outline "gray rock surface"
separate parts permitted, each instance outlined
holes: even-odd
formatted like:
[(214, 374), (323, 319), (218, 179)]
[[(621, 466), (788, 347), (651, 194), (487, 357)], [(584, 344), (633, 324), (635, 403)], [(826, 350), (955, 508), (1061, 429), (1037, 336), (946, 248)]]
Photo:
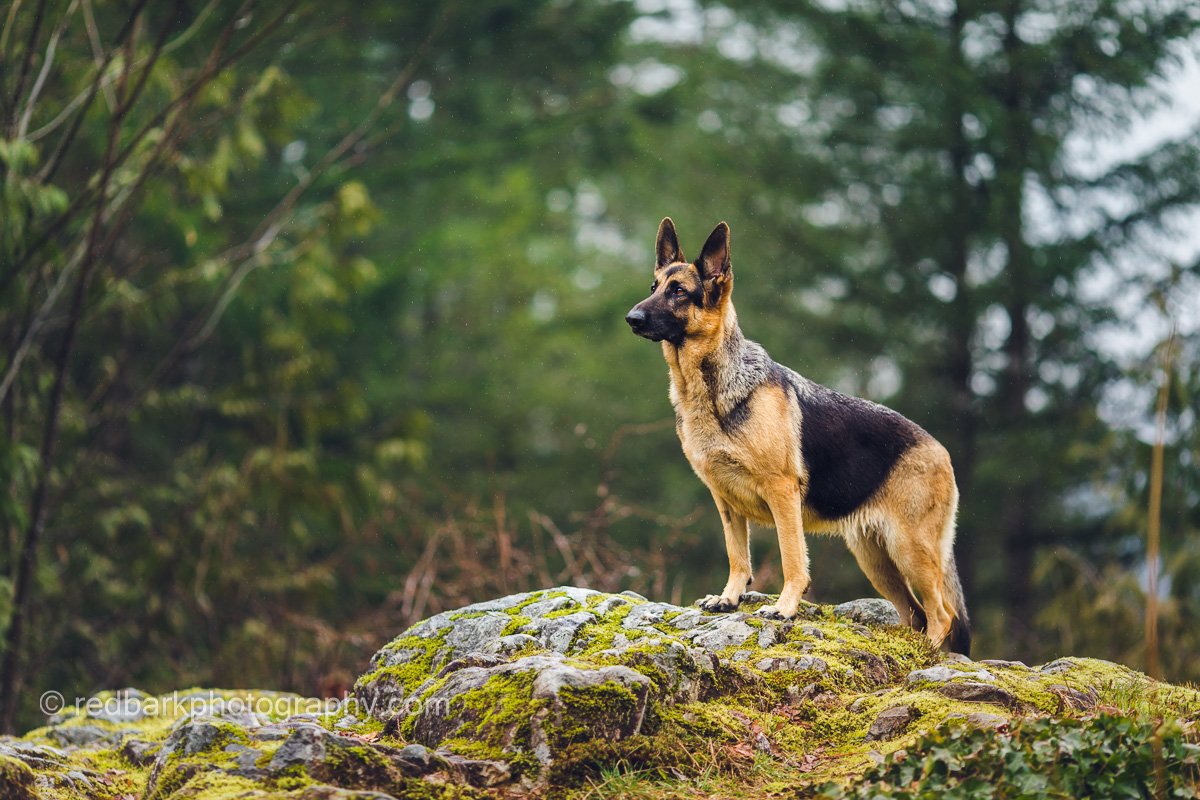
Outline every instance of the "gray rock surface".
[(276, 751), (269, 763), (269, 770), (273, 772), (282, 770), (298, 764), (306, 765), (316, 761), (324, 760), (330, 749), (354, 747), (357, 743), (353, 740), (330, 733), (316, 725), (305, 725), (296, 728), (288, 738)]
[(122, 737), (120, 733), (93, 725), (85, 725), (57, 728), (50, 732), (50, 737), (61, 747), (76, 747), (96, 745), (111, 745), (120, 741)]
[(517, 633), (497, 638), (484, 646), (484, 653), (508, 656), (528, 648), (541, 646), (542, 642), (536, 637), (526, 633)]
[(896, 706), (885, 710), (878, 715), (870, 727), (866, 736), (867, 741), (881, 740), (893, 738), (903, 733), (916, 718), (916, 712), (908, 706)]
[(711, 620), (686, 631), (683, 636), (699, 646), (711, 651), (717, 651), (743, 644), (758, 632), (746, 622), (750, 615), (738, 611)]
[(834, 615), (871, 625), (901, 625), (900, 617), (894, 606), (889, 601), (879, 598), (864, 598), (843, 603), (834, 607)]
[(763, 658), (756, 663), (756, 667), (763, 672), (805, 672), (809, 671), (819, 673), (827, 672), (828, 664), (820, 658), (809, 656), (803, 656), (798, 658), (790, 657), (779, 657)]
[(1096, 707), (1099, 701), (1097, 691), (1093, 688), (1082, 691), (1063, 685), (1056, 684), (1047, 687), (1048, 691), (1059, 696), (1065, 707), (1075, 710), (1090, 710)]
[(450, 650), (447, 658), (455, 658), (482, 651), (483, 647), (500, 636), (512, 621), (510, 616), (501, 612), (493, 611), (451, 625), (443, 641)]
[(948, 681), (954, 678), (958, 673), (948, 667), (939, 665), (929, 668), (911, 671), (906, 677), (906, 683), (910, 684), (915, 684), (923, 682), (928, 682), (939, 683)]
[(521, 629), (520, 633), (524, 633), (533, 637), (542, 643), (544, 647), (559, 653), (565, 653), (569, 651), (577, 633), (587, 624), (596, 621), (597, 617), (593, 614), (582, 611), (563, 616), (535, 619)]
[(963, 680), (972, 679), (976, 681), (990, 682), (995, 680), (995, 675), (985, 670), (977, 670), (971, 671), (955, 669), (942, 665), (938, 665), (930, 668), (911, 671), (906, 677), (906, 683), (911, 685), (924, 682), (935, 683), (943, 683), (955, 680)]
[(991, 703), (1008, 706), (1016, 705), (1016, 700), (1011, 693), (999, 687), (985, 683), (963, 681), (965, 682), (950, 682), (940, 687), (938, 691), (945, 696), (953, 699), (966, 701)]
[(974, 712), (965, 717), (967, 724), (974, 727), (995, 729), (999, 728), (1006, 727), (1010, 724), (1010, 720), (1005, 717), (985, 712)]

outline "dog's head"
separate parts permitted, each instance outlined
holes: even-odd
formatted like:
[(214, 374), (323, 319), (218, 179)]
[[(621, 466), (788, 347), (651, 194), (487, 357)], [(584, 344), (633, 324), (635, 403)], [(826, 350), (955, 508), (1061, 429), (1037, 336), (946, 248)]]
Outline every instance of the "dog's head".
[(730, 259), (730, 228), (725, 222), (719, 223), (709, 236), (698, 259), (693, 262), (687, 262), (680, 247), (674, 224), (669, 217), (662, 220), (657, 235), (654, 277), (650, 296), (633, 307), (625, 317), (634, 334), (656, 341), (668, 341), (679, 346), (688, 336), (700, 336), (712, 332), (719, 325), (725, 304), (732, 292), (733, 276)]

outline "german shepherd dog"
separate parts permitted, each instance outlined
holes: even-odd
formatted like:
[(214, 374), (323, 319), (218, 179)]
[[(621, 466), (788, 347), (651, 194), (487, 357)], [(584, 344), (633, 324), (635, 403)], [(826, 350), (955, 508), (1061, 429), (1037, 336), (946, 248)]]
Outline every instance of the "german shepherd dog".
[(722, 612), (736, 610), (751, 579), (748, 522), (776, 527), (785, 581), (778, 601), (755, 612), (772, 620), (792, 618), (811, 581), (804, 533), (840, 533), (873, 586), (896, 607), (903, 621), (926, 634), (934, 644), (967, 655), (970, 644), (969, 624), (953, 553), (958, 492), (947, 450), (922, 428), (889, 408), (828, 389), (773, 361), (762, 346), (743, 337), (734, 308), (729, 226), (723, 221), (711, 232), (696, 262), (685, 260), (672, 219), (665, 218), (658, 229), (652, 294), (631, 309), (625, 319), (635, 334), (660, 343), (670, 376), (670, 399), (675, 411), (677, 433), (688, 461), (712, 494), (721, 517), (730, 570), (723, 592), (697, 601), (705, 610)]

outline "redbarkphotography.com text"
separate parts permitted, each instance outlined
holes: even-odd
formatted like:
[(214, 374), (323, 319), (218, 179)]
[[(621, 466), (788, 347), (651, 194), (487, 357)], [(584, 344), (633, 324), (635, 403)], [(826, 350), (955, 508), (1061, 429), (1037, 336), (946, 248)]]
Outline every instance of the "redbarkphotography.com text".
[[(339, 698), (309, 698), (285, 694), (244, 692), (179, 692), (158, 696), (146, 695), (134, 689), (68, 700), (61, 692), (52, 690), (41, 694), (39, 706), (42, 713), (51, 718), (78, 715), (113, 722), (127, 722), (154, 717), (176, 718), (209, 716), (232, 717), (247, 723), (267, 724), (297, 717), (315, 720), (322, 717), (333, 717), (335, 722), (390, 718), (420, 713), (428, 704), (417, 698), (361, 698), (350, 696)], [(428, 702), (435, 704), (447, 702), (438, 698)]]

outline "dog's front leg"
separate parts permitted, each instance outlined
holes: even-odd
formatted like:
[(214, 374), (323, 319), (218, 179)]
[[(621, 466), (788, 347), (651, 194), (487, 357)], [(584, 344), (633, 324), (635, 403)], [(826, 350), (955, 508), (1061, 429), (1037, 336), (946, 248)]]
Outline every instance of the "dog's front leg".
[(804, 535), (802, 517), (802, 497), (800, 488), (793, 480), (782, 480), (764, 495), (775, 522), (779, 542), (784, 579), (784, 585), (779, 598), (775, 605), (764, 606), (756, 611), (756, 615), (776, 619), (789, 619), (795, 616), (802, 596), (810, 584), (807, 549)]
[(698, 605), (705, 610), (717, 612), (726, 612), (735, 610), (739, 605), (743, 593), (752, 579), (749, 544), (749, 532), (746, 518), (738, 514), (718, 495), (714, 491), (713, 496), (721, 517), (730, 569), (729, 579), (721, 595), (709, 595), (698, 601)]

